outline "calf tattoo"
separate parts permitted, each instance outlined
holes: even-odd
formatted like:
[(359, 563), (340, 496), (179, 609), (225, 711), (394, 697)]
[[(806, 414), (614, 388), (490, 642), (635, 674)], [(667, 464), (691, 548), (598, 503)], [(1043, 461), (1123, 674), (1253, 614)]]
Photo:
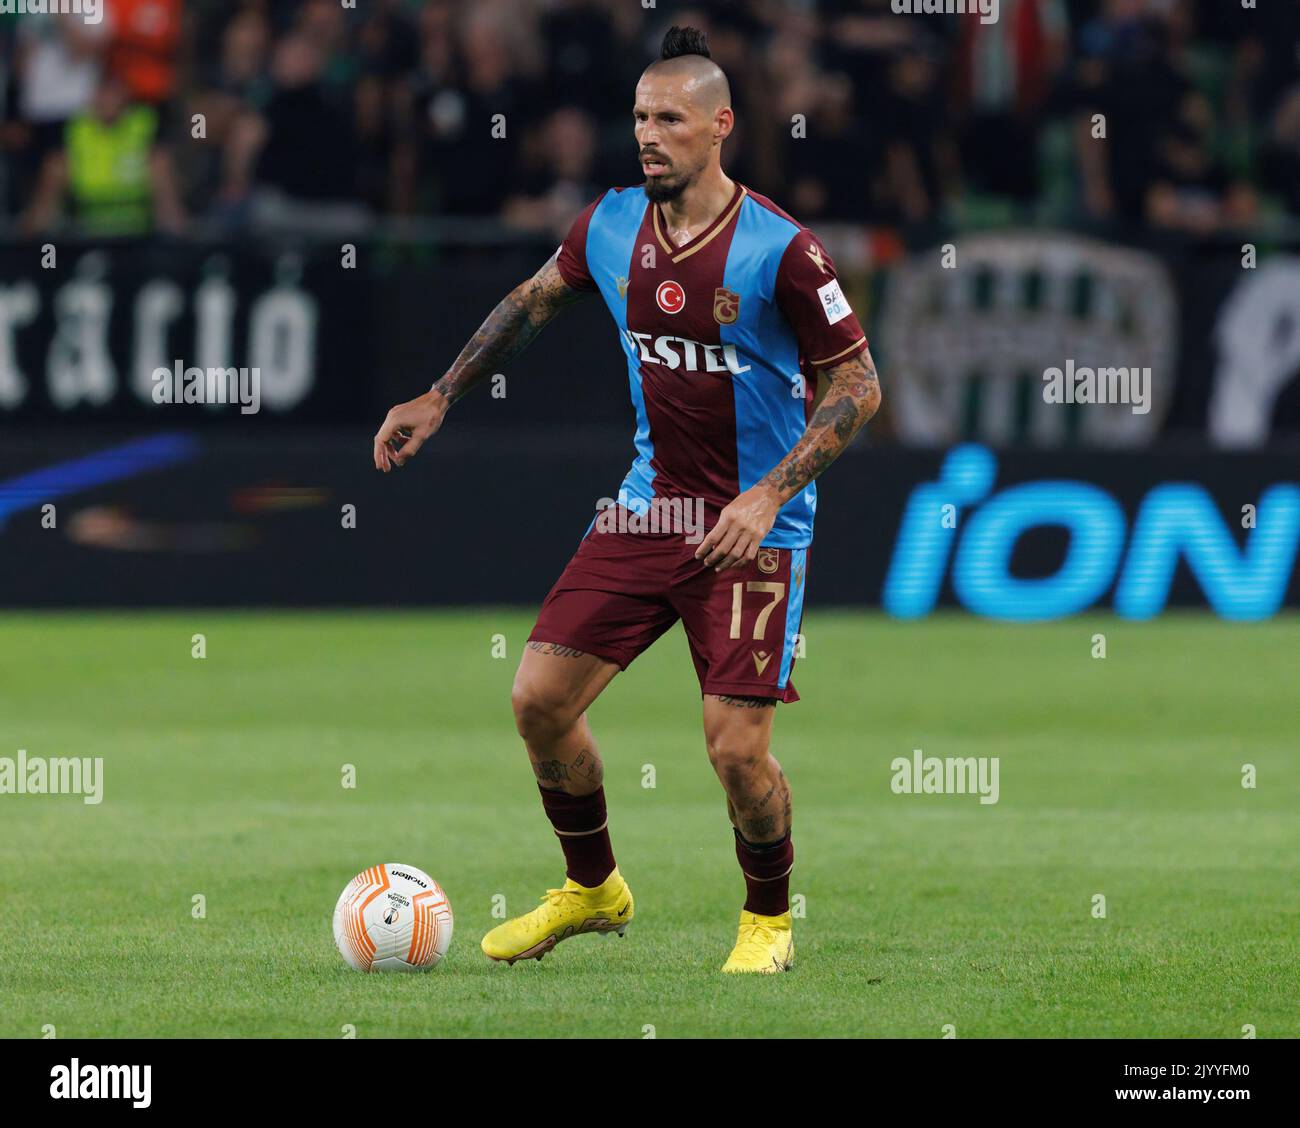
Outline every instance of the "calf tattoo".
[(582, 748), (570, 767), (572, 773), (590, 782), (599, 784), (603, 778), (603, 766), (600, 760), (593, 750), (589, 748)]
[(557, 760), (533, 762), (534, 773), (538, 781), (542, 783), (566, 781), (570, 779), (569, 768), (563, 761)]
[(760, 844), (789, 832), (791, 817), (791, 795), (783, 771), (779, 771), (777, 780), (762, 797), (740, 810), (733, 809), (733, 823), (737, 824), (742, 835), (749, 843)]
[(593, 748), (583, 747), (572, 761), (553, 759), (533, 762), (534, 773), (539, 783), (550, 784), (581, 780), (599, 786), (603, 779), (603, 765)]

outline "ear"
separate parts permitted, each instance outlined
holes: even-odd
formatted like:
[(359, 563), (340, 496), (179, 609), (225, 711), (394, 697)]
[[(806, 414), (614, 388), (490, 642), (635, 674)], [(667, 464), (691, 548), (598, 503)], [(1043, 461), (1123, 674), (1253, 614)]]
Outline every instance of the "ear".
[(721, 143), (730, 135), (734, 127), (735, 118), (733, 109), (727, 105), (716, 110), (714, 121), (714, 142)]

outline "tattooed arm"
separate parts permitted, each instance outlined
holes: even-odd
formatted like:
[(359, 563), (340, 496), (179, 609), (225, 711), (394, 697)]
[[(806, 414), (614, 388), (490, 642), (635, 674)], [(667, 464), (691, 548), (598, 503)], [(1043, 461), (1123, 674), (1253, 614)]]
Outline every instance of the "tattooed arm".
[(876, 412), (881, 402), (879, 383), (869, 352), (865, 352), (818, 374), (828, 382), (824, 393), (802, 437), (790, 453), (766, 476), (765, 483), (776, 491), (779, 505), (789, 501), (825, 470), (846, 447), (857, 432)]
[(558, 251), (532, 278), (515, 288), (492, 311), (445, 374), (426, 394), (391, 409), (374, 438), (375, 467), (385, 472), (408, 461), (440, 427), (448, 409), (486, 376), (493, 374), (524, 349), (561, 309), (585, 295), (566, 284), (557, 265)]
[(823, 394), (803, 435), (788, 455), (757, 484), (740, 495), (723, 510), (717, 524), (700, 545), (695, 556), (720, 571), (754, 559), (761, 544), (773, 526), (779, 509), (825, 470), (849, 444), (855, 434), (875, 413), (881, 401), (880, 387), (869, 351), (865, 350), (853, 358), (817, 373), (826, 383)]

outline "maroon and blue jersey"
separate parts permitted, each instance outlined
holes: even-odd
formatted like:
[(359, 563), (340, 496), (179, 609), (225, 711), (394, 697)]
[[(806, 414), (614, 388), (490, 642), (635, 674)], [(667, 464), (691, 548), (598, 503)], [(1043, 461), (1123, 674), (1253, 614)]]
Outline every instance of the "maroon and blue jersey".
[[(709, 527), (724, 506), (759, 481), (789, 453), (805, 430), (816, 388), (815, 370), (838, 364), (867, 348), (863, 331), (841, 290), (832, 262), (818, 238), (767, 199), (737, 184), (733, 199), (712, 224), (683, 246), (671, 245), (660, 210), (640, 187), (608, 190), (580, 215), (560, 248), (557, 265), (566, 283), (577, 290), (600, 291), (620, 331), (636, 418), (636, 458), (620, 488), (618, 501), (632, 511), (643, 511), (654, 498), (702, 498)], [(812, 483), (782, 507), (764, 546), (795, 549), (810, 545), (816, 504), (816, 485)]]

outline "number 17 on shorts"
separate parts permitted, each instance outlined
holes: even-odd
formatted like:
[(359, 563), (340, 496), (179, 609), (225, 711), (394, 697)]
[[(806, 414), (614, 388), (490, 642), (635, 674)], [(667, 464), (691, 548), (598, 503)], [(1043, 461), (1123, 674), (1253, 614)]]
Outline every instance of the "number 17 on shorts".
[[(692, 637), (692, 649), (698, 668), (703, 662), (708, 674), (701, 677), (709, 693), (774, 697), (785, 702), (799, 700), (790, 680), (802, 618), (807, 559), (807, 549), (761, 548), (755, 561), (741, 568), (714, 574), (708, 617), (710, 638), (699, 647)], [(690, 617), (684, 615), (688, 636), (692, 635)]]

